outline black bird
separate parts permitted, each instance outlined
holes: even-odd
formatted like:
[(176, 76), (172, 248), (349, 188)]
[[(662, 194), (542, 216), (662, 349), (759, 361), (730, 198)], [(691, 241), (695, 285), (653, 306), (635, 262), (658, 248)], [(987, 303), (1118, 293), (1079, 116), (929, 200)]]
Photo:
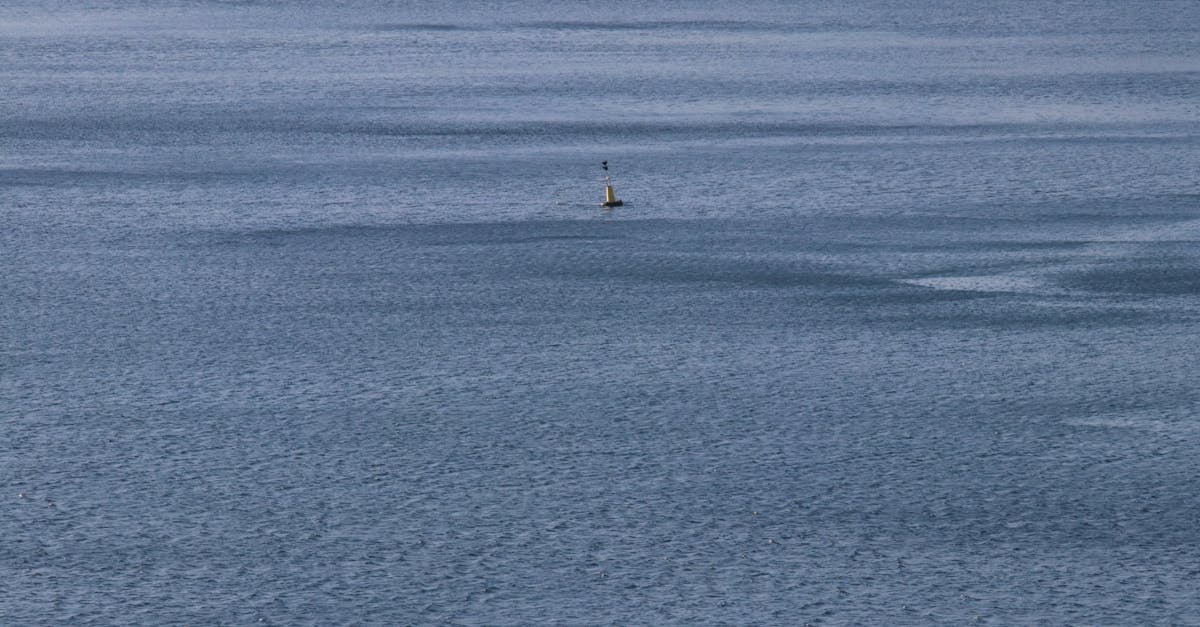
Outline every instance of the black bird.
[(602, 168), (606, 171), (608, 170), (607, 161), (602, 161)]

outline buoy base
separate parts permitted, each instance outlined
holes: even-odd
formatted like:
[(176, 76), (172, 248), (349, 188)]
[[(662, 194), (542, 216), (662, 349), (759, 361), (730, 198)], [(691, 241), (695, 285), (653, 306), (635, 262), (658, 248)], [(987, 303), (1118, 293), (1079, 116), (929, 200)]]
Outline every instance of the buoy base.
[(605, 201), (601, 206), (608, 207), (613, 207), (620, 206), (623, 204), (621, 200), (617, 199), (611, 184), (606, 184), (605, 189)]

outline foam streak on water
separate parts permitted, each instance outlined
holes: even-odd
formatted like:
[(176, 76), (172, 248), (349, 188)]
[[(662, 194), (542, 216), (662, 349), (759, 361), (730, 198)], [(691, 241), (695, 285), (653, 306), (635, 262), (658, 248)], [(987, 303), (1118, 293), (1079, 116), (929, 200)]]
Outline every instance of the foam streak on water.
[[(701, 623), (768, 624), (1186, 624), (1195, 620), (1196, 546), (1200, 323), (1198, 12), (1195, 2), (998, 2), (983, 8), (948, 2), (595, 3), (395, 3), (65, 2), (23, 0), (0, 7), (0, 538), (0, 621), (9, 624), (586, 624)], [(599, 161), (610, 161), (624, 208), (602, 212)]]

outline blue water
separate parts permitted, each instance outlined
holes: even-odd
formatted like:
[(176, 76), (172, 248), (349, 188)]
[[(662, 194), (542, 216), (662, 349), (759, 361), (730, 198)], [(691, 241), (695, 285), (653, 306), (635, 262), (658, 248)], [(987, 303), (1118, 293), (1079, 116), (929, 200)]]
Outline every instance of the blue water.
[[(604, 2), (70, 2), (16, 0), (0, 10), (0, 624), (1200, 624), (1200, 387), (1200, 4), (1193, 2)], [(609, 160), (624, 208), (603, 211), (600, 161)]]

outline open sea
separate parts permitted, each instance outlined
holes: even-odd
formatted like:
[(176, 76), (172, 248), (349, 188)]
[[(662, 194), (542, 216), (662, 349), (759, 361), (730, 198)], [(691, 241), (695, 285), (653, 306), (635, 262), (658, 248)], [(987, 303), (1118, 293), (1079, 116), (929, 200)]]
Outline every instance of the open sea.
[[(86, 625), (987, 624), (1200, 625), (1200, 3), (1191, 0), (548, 1), (6, 0), (0, 8), (0, 625)], [(602, 210), (605, 159), (624, 207)]]

